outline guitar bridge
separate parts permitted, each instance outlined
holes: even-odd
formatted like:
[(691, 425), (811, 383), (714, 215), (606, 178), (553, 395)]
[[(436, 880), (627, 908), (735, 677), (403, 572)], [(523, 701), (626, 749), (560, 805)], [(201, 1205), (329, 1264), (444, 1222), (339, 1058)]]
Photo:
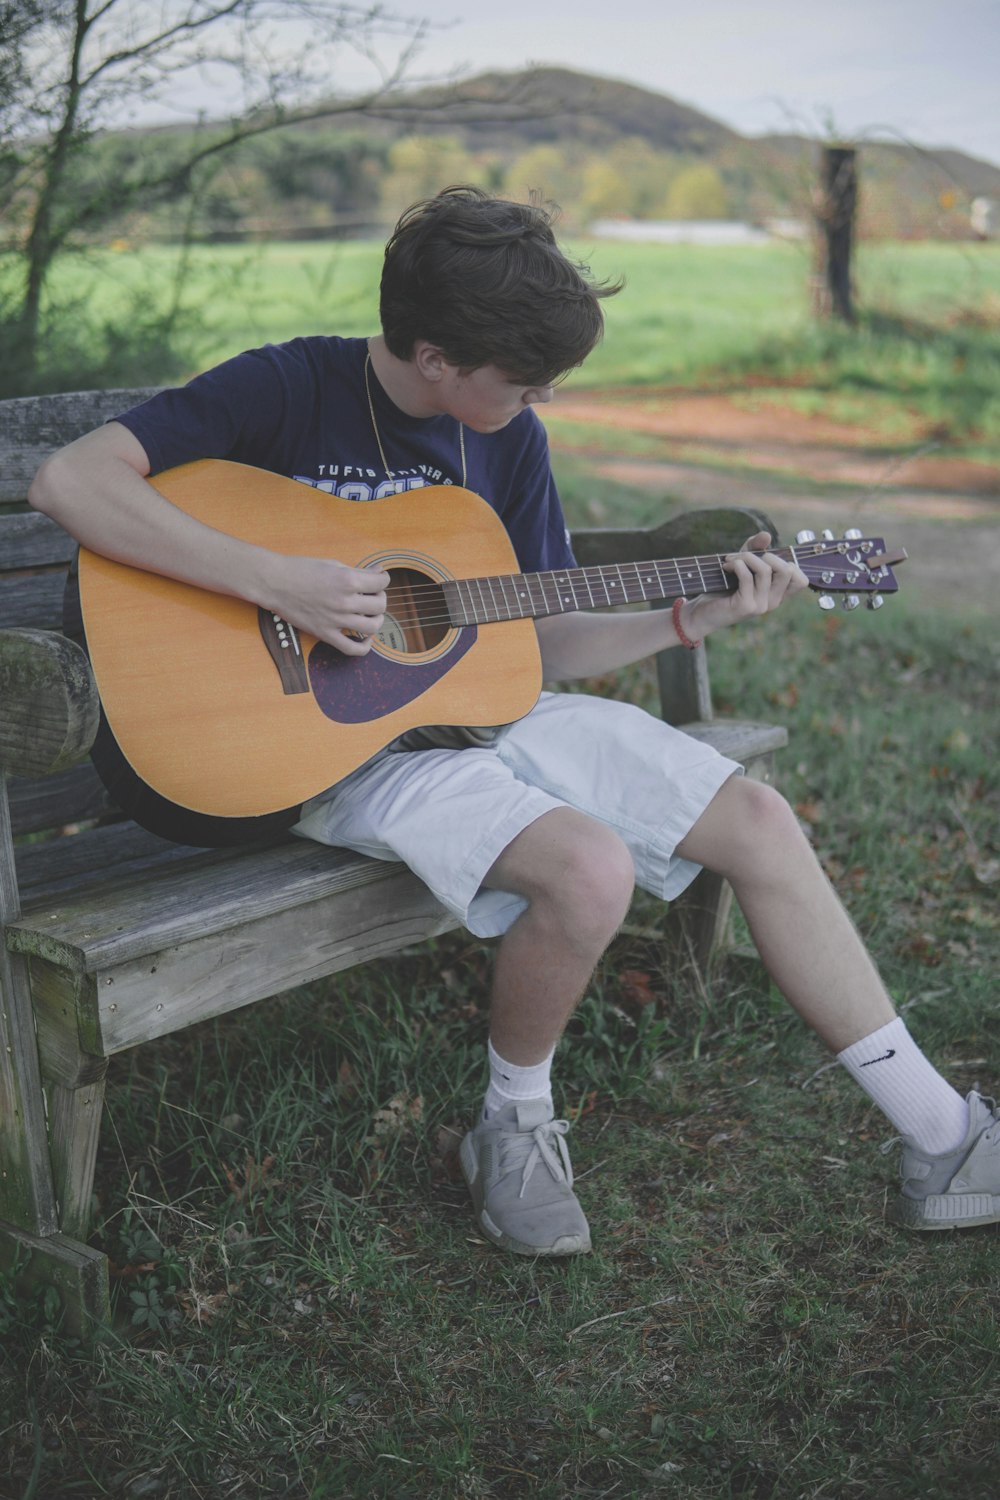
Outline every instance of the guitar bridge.
[(309, 692), (310, 688), (306, 666), (302, 653), (300, 639), (295, 628), (276, 613), (258, 607), (258, 624), (263, 641), (277, 669), (284, 694), (289, 695)]

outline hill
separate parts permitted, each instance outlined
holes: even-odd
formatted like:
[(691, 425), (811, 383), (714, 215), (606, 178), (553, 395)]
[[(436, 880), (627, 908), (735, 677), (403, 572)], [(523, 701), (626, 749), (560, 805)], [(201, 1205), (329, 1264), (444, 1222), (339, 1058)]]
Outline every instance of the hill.
[[(513, 72), (488, 72), (458, 83), (415, 90), (409, 96), (415, 108), (405, 121), (409, 129), (418, 124), (421, 132), (452, 131), (470, 147), (491, 146), (509, 153), (542, 142), (565, 141), (568, 129), (576, 141), (605, 148), (625, 138), (642, 140), (658, 150), (703, 156), (732, 155), (748, 148), (760, 151), (770, 164), (790, 163), (816, 147), (816, 139), (794, 134), (743, 135), (719, 121), (656, 91), (618, 80), (556, 67), (543, 67)], [(926, 146), (914, 142), (871, 139), (859, 139), (866, 158), (879, 163), (881, 175), (894, 163), (896, 171), (909, 175), (914, 191), (922, 192), (927, 172), (972, 196), (1000, 197), (1000, 167), (947, 146)]]
[[(453, 181), (474, 181), (517, 196), (535, 188), (562, 204), (565, 224), (576, 230), (602, 217), (734, 219), (809, 218), (816, 173), (817, 142), (795, 134), (748, 137), (684, 103), (635, 84), (556, 67), (542, 67), (514, 72), (491, 71), (466, 80), (398, 92), (370, 110), (301, 122), (247, 143), (218, 162), (214, 176), (197, 183), (195, 233), (205, 239), (314, 237), (381, 233), (405, 205)], [(1000, 168), (946, 147), (933, 150), (898, 141), (861, 142), (861, 230), (882, 237), (971, 237), (970, 204), (975, 197), (1000, 198)], [(152, 196), (136, 190), (131, 203), (92, 229), (93, 238), (172, 239), (177, 235), (177, 204), (190, 187), (186, 170), (164, 175), (163, 163), (190, 160), (193, 127), (173, 126), (108, 133), (92, 142), (80, 193), (93, 196), (90, 183), (159, 177), (162, 185)]]
[[(759, 219), (774, 215), (808, 213), (818, 142), (800, 134), (745, 136), (708, 115), (663, 94), (627, 82), (552, 66), (513, 72), (490, 71), (449, 85), (423, 88), (395, 97), (389, 118), (380, 125), (391, 140), (409, 133), (455, 140), (471, 153), (492, 153), (504, 163), (540, 144), (561, 148), (568, 156), (615, 151), (632, 142), (681, 162), (712, 165), (724, 181), (729, 217)], [(947, 146), (927, 147), (906, 140), (860, 139), (862, 230), (885, 236), (968, 237), (969, 207), (974, 197), (1000, 198), (1000, 167)]]
[[(656, 149), (683, 154), (709, 154), (742, 140), (739, 134), (717, 120), (664, 95), (630, 83), (556, 67), (541, 67), (514, 72), (488, 72), (454, 84), (426, 87), (401, 96), (415, 106), (411, 115), (404, 114), (405, 125), (427, 131), (448, 131), (459, 134), (467, 146), (512, 152), (545, 142), (564, 142), (570, 130), (574, 140), (592, 147), (605, 148), (624, 138), (641, 139)], [(398, 100), (393, 111), (399, 119)]]

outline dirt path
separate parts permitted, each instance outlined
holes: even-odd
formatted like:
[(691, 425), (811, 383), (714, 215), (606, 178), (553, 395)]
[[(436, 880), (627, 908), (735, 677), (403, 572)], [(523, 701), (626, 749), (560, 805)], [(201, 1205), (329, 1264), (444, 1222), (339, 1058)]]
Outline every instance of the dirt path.
[[(936, 453), (893, 452), (876, 432), (769, 404), (753, 409), (726, 396), (643, 391), (560, 393), (550, 429), (553, 448), (592, 457), (594, 473), (631, 486), (666, 492), (694, 506), (747, 505), (766, 511), (787, 541), (801, 527), (836, 531), (855, 525), (909, 551), (910, 558), (899, 578), (908, 591), (917, 589), (933, 607), (997, 614), (997, 594), (1000, 589), (1000, 468)], [(608, 429), (655, 438), (663, 456), (638, 458), (608, 450)], [(600, 426), (602, 440), (589, 450), (578, 429), (562, 443), (559, 432), (561, 422)]]

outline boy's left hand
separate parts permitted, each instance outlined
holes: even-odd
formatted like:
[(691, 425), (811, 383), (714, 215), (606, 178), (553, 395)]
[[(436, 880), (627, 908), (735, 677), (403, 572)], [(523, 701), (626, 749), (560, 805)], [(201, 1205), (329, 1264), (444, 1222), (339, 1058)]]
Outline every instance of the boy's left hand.
[(737, 590), (729, 595), (704, 595), (692, 601), (684, 625), (688, 633), (699, 638), (742, 619), (766, 614), (778, 608), (783, 602), (808, 586), (806, 575), (796, 564), (766, 550), (771, 544), (770, 533), (762, 531), (749, 538), (738, 553), (727, 555), (723, 566), (737, 578)]

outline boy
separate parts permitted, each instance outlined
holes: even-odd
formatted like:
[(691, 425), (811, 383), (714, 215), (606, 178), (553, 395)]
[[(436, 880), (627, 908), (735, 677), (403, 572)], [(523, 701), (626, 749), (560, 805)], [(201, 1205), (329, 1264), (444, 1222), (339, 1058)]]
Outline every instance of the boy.
[[(490, 1079), (480, 1121), (462, 1141), (461, 1160), (482, 1231), (516, 1253), (557, 1256), (589, 1250), (590, 1230), (573, 1188), (564, 1121), (554, 1120), (549, 1070), (560, 1034), (629, 906), (634, 883), (672, 899), (704, 865), (729, 879), (769, 972), (784, 994), (904, 1136), (898, 1218), (917, 1229), (1000, 1221), (1000, 1118), (978, 1093), (964, 1099), (931, 1067), (910, 1038), (787, 804), (774, 789), (740, 777), (740, 767), (631, 706), (557, 692), (512, 727), (415, 731), (301, 809), (300, 835), (408, 863), (473, 933), (498, 938), (491, 998)], [(242, 354), (177, 391), (165, 392), (50, 457), (37, 474), (30, 500), (89, 547), (119, 560), (253, 601), (352, 656), (367, 653), (384, 620), (387, 573), (277, 554), (225, 536), (181, 513), (144, 482), (147, 475), (198, 458), (225, 457), (266, 468), (361, 502), (409, 491), (416, 506), (427, 484), (458, 483), (481, 494), (503, 518), (523, 570), (562, 569), (573, 562), (536, 405), (552, 401), (554, 381), (584, 360), (603, 332), (601, 300), (619, 288), (597, 285), (559, 251), (545, 211), (494, 199), (474, 188), (451, 188), (405, 213), (386, 248), (381, 288), (381, 334), (368, 340), (316, 337)], [(771, 539), (761, 533), (728, 560), (736, 592), (679, 602), (671, 613), (565, 614), (536, 622), (545, 679), (561, 682), (604, 672), (666, 647), (688, 648), (718, 628), (777, 608), (806, 584), (799, 569), (764, 550)]]

